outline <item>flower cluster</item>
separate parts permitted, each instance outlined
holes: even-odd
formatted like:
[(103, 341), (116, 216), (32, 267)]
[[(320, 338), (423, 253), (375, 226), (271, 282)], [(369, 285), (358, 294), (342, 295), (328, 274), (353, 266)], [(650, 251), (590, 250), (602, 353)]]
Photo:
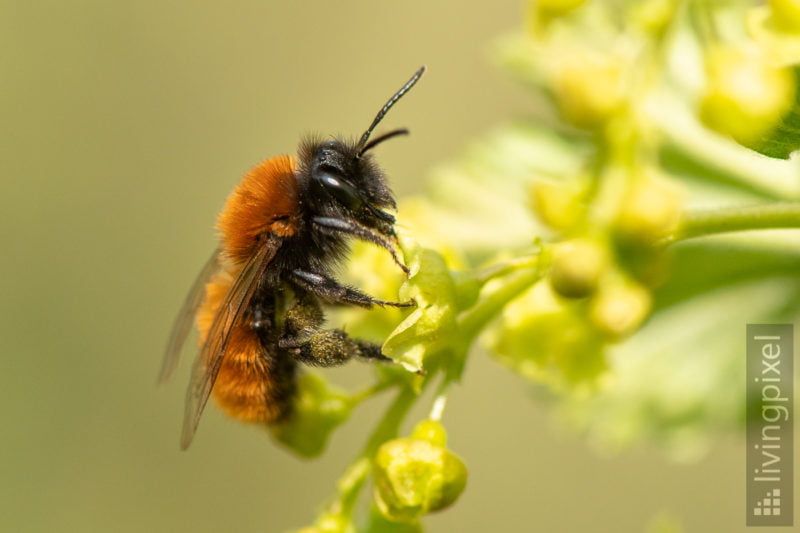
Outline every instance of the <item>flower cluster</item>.
[[(523, 30), (497, 45), (498, 62), (529, 89), (532, 103), (526, 118), (499, 128), (467, 149), (460, 160), (432, 171), (429, 193), (401, 201), (397, 239), (411, 274), (405, 280), (379, 251), (358, 244), (352, 259), (360, 264), (354, 284), (381, 298), (415, 299), (414, 309), (345, 310), (338, 316), (353, 334), (383, 342), (383, 351), (396, 365), (375, 365), (375, 384), (354, 395), (340, 391), (315, 374), (302, 378), (296, 417), (272, 431), (277, 440), (307, 458), (321, 454), (332, 431), (345, 421), (355, 406), (385, 390), (397, 394), (363, 448), (340, 479), (337, 492), (307, 532), (421, 532), (423, 516), (453, 504), (465, 488), (468, 469), (448, 446), (442, 421), (449, 391), (460, 380), (467, 359), (478, 342), (496, 359), (559, 401), (561, 414), (601, 442), (621, 446), (650, 438), (683, 459), (697, 455), (714, 432), (740, 426), (741, 368), (726, 325), (763, 318), (791, 320), (800, 303), (800, 284), (795, 267), (800, 255), (795, 243), (767, 236), (720, 241), (718, 237), (685, 241), (739, 230), (800, 227), (800, 187), (796, 161), (785, 161), (800, 144), (800, 116), (797, 103), (800, 55), (800, 2), (775, 0), (763, 5), (747, 2), (531, 0)], [(403, 433), (404, 419), (425, 390), (436, 388), (429, 414), (409, 433)]]

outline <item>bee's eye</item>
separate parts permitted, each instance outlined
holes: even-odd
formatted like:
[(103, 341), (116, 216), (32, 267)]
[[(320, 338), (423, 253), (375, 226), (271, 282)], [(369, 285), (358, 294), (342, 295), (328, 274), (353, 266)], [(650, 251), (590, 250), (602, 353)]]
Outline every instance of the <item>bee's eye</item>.
[(361, 208), (364, 202), (354, 187), (345, 181), (335, 173), (321, 169), (313, 174), (314, 180), (320, 185), (338, 201), (347, 208), (354, 210)]

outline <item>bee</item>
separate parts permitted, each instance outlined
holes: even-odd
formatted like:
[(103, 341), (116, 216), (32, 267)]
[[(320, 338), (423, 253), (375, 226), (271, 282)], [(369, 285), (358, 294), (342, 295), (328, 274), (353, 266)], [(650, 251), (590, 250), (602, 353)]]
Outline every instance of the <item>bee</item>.
[(159, 378), (162, 382), (174, 373), (182, 348), (195, 321), (201, 346), (194, 364), (186, 398), (181, 447), (187, 449), (196, 432), (204, 408), (211, 394), (228, 416), (248, 422), (274, 424), (290, 419), (299, 363), (316, 366), (335, 366), (354, 358), (388, 362), (377, 344), (351, 338), (342, 329), (324, 329), (323, 304), (409, 307), (415, 302), (382, 301), (341, 283), (332, 276), (335, 268), (347, 255), (349, 241), (354, 237), (387, 249), (396, 264), (408, 275), (408, 270), (395, 252), (394, 216), (387, 211), (397, 207), (386, 177), (369, 152), (386, 140), (410, 133), (403, 127), (370, 139), (372, 132), (396, 102), (414, 86), (426, 70), (423, 66), (386, 102), (357, 142), (338, 139), (309, 138), (301, 142), (296, 159), (285, 154), (265, 160), (247, 173), (229, 197), (216, 223), (222, 240), (192, 286), (177, 317), (167, 347)]

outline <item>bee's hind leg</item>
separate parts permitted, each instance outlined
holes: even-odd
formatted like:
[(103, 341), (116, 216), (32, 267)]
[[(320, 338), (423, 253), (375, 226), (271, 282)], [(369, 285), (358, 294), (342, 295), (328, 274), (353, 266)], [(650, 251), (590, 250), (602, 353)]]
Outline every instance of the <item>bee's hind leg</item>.
[(279, 347), (287, 351), (293, 358), (306, 364), (317, 366), (334, 366), (342, 364), (353, 357), (385, 361), (391, 360), (382, 354), (379, 345), (351, 338), (342, 329), (320, 329), (324, 320), (322, 310), (314, 298), (306, 295), (298, 297), (297, 303), (287, 311), (282, 335), (278, 342)]

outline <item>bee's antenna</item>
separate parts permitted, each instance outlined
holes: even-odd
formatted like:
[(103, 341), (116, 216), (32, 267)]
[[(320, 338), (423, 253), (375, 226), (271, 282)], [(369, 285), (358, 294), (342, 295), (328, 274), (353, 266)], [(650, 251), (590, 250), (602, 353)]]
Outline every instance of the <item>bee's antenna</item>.
[(427, 69), (423, 65), (386, 103), (378, 113), (369, 127), (362, 136), (357, 146), (357, 155), (360, 156), (368, 149), (373, 147), (380, 142), (394, 136), (407, 133), (407, 130), (396, 130), (377, 139), (371, 143), (366, 144), (373, 130), (397, 101), (414, 86)]

